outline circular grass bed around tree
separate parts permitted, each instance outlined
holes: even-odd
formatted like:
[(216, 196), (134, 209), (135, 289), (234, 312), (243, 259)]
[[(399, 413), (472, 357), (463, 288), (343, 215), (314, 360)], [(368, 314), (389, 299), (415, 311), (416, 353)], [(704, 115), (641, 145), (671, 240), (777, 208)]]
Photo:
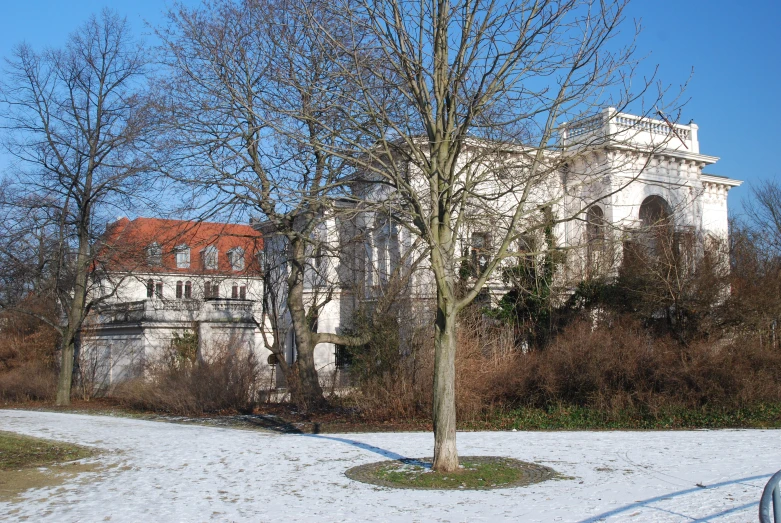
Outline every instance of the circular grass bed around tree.
[(560, 477), (554, 470), (546, 466), (525, 462), (510, 458), (489, 456), (460, 457), (459, 471), (449, 473), (443, 473), (432, 471), (432, 458), (411, 458), (399, 460), (387, 460), (354, 467), (346, 471), (347, 478), (371, 484), (396, 488), (442, 490), (482, 490), (525, 486)]

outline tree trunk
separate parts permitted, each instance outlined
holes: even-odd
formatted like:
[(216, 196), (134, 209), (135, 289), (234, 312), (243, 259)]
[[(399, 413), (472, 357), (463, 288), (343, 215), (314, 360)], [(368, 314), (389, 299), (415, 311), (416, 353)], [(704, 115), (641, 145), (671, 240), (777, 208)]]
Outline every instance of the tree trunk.
[(307, 320), (306, 308), (304, 297), (304, 269), (306, 261), (306, 250), (304, 242), (297, 237), (289, 238), (290, 243), (291, 263), (290, 273), (288, 279), (288, 308), (290, 312), (296, 339), (297, 358), (293, 365), (295, 383), (291, 388), (291, 398), (296, 405), (305, 410), (321, 408), (325, 404), (325, 400), (314, 361), (314, 355), (315, 337)]
[(440, 295), (438, 298), (437, 315), (435, 326), (435, 357), (433, 403), (433, 420), (435, 440), (433, 469), (438, 472), (452, 472), (458, 469), (459, 463), (456, 442), (455, 369), (456, 339), (456, 312), (452, 303)]
[[(90, 264), (89, 223), (90, 208), (87, 206), (83, 211), (81, 221), (79, 225), (78, 252), (75, 269), (75, 278), (72, 298), (68, 307), (67, 326), (63, 335), (60, 372), (57, 391), (56, 405), (65, 406), (70, 404), (76, 348), (76, 343), (79, 337), (79, 333), (84, 320), (87, 296), (87, 284), (89, 276)], [(91, 191), (91, 176), (87, 176), (86, 191)]]
[(61, 345), (61, 357), (56, 399), (56, 406), (65, 406), (70, 405), (70, 401), (73, 370), (75, 342), (73, 333), (69, 326), (63, 334)]
[(316, 370), (314, 362), (313, 351), (309, 351), (299, 352), (299, 356), (295, 364), (296, 383), (291, 390), (291, 397), (295, 404), (305, 410), (316, 410), (324, 406), (325, 400)]

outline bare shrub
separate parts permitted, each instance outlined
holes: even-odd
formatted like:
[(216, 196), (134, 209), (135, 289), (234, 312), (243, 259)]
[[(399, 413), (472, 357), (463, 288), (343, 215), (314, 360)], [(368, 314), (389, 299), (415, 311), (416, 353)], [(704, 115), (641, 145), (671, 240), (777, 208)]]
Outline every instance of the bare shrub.
[(367, 318), (358, 316), (354, 320), (354, 329), (370, 333), (370, 340), (365, 346), (349, 349), (351, 353), (350, 377), (356, 388), (342, 400), (346, 405), (357, 409), (364, 418), (372, 420), (411, 419), (430, 415), (431, 397), (431, 385), (433, 378), (433, 338), (429, 335), (430, 328), (400, 328), (401, 324), (409, 318), (403, 320), (391, 313)]
[(52, 400), (56, 392), (56, 382), (57, 376), (55, 368), (34, 363), (28, 363), (8, 371), (0, 373), (0, 400), (9, 402), (42, 401)]
[[(684, 346), (672, 335), (659, 335), (633, 316), (610, 314), (597, 321), (589, 315), (572, 322), (543, 349), (525, 352), (514, 346), (512, 328), (471, 311), (459, 320), (456, 366), (458, 417), (464, 422), (487, 420), (498, 411), (522, 407), (545, 409), (559, 407), (585, 407), (608, 415), (631, 414), (655, 415), (666, 409), (698, 409), (704, 407), (734, 409), (781, 401), (781, 352), (768, 343), (760, 344), (756, 334), (729, 339), (714, 340), (703, 338)], [(355, 392), (347, 399), (364, 418), (377, 421), (424, 418), (430, 414), (431, 404), (430, 384), (433, 377), (433, 341), (428, 329), (420, 330), (407, 342), (408, 350), (400, 351), (387, 326), (372, 337), (375, 343), (357, 358), (365, 358)]]
[(703, 406), (738, 407), (765, 402), (781, 401), (781, 354), (761, 347), (751, 338), (718, 341), (702, 340), (684, 346), (669, 337), (655, 337), (637, 321), (623, 317), (609, 325), (594, 327), (591, 321), (579, 321), (570, 326), (545, 350), (526, 354), (519, 359), (513, 396), (505, 399), (516, 404), (539, 407), (563, 404), (595, 408), (605, 412), (616, 412), (622, 410), (643, 410), (653, 412), (663, 407), (699, 408)]
[(0, 336), (0, 400), (8, 402), (20, 402), (34, 400), (53, 400), (56, 390), (57, 370), (55, 352), (59, 339), (55, 330), (30, 316), (18, 313), (5, 312), (0, 318), (2, 326), (2, 336)]
[[(344, 399), (350, 406), (357, 408), (364, 419), (377, 420), (430, 418), (432, 406), (432, 388), (434, 367), (433, 334), (430, 325), (409, 329), (399, 329), (400, 320), (393, 317), (373, 318), (370, 325), (361, 325), (371, 331), (371, 340), (367, 345), (354, 353), (351, 375), (356, 385), (354, 392)], [(514, 383), (508, 379), (514, 372), (518, 354), (513, 345), (514, 335), (512, 328), (495, 321), (485, 321), (475, 310), (463, 315), (458, 330), (458, 351), (456, 359), (456, 396), (457, 416), (464, 421), (472, 421), (480, 418), (496, 406), (499, 400), (510, 395), (505, 385)], [(405, 318), (408, 323), (413, 320)]]
[(458, 331), (458, 353), (456, 359), (456, 402), (458, 419), (465, 421), (474, 421), (503, 406), (502, 402), (512, 394), (513, 379), (522, 353), (515, 346), (515, 329), (503, 323), (484, 318), (476, 307), (464, 312), (460, 320)]
[(163, 412), (180, 415), (195, 416), (207, 413), (251, 412), (259, 400), (261, 377), (261, 369), (253, 350), (223, 346), (207, 350), (202, 359), (197, 359), (182, 349), (182, 343), (174, 343), (168, 351), (157, 361), (148, 366), (145, 377), (130, 381), (117, 387), (115, 395), (123, 405), (135, 408)]

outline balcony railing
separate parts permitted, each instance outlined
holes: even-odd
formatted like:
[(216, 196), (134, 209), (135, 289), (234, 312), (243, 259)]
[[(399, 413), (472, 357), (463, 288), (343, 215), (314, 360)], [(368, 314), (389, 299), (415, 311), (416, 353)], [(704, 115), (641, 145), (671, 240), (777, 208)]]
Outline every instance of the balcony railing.
[(606, 141), (631, 145), (649, 146), (699, 153), (699, 147), (696, 124), (682, 125), (661, 120), (618, 112), (612, 108), (607, 108), (598, 114), (579, 120), (563, 124), (559, 130), (559, 140), (561, 145), (568, 146), (592, 145)]
[(97, 308), (97, 321), (104, 324), (109, 323), (121, 323), (145, 321), (187, 321), (223, 319), (252, 321), (254, 306), (254, 301), (222, 298), (209, 299), (205, 301), (188, 299), (184, 300), (165, 300), (156, 298), (130, 302), (103, 304)]

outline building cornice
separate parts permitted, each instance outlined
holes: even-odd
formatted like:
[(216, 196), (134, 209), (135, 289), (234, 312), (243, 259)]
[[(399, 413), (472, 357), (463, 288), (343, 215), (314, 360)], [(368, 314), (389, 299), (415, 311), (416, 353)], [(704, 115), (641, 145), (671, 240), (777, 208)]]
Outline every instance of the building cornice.
[(701, 176), (701, 181), (704, 182), (716, 184), (723, 185), (731, 187), (738, 187), (742, 185), (743, 181), (721, 176), (703, 173)]

